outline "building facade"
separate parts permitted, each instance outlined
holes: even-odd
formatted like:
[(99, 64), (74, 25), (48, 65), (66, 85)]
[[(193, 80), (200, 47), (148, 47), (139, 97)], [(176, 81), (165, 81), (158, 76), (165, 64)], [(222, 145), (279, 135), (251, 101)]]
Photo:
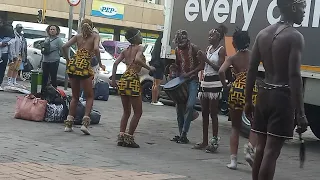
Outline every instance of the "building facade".
[[(124, 40), (124, 34), (126, 27), (135, 27), (141, 29), (145, 43), (154, 42), (163, 26), (164, 20), (163, 5), (165, 0), (86, 0), (85, 17), (91, 19), (100, 32), (103, 40)], [(0, 0), (0, 11), (4, 11), (7, 12), (7, 18), (12, 21), (17, 20), (21, 21), (36, 22), (38, 21), (39, 10), (43, 10), (46, 18), (45, 19), (47, 24), (55, 24), (67, 27), (68, 23), (70, 6), (66, 0)], [(74, 24), (72, 28), (76, 30), (79, 17), (80, 7), (80, 3), (78, 6), (74, 7), (73, 14)]]

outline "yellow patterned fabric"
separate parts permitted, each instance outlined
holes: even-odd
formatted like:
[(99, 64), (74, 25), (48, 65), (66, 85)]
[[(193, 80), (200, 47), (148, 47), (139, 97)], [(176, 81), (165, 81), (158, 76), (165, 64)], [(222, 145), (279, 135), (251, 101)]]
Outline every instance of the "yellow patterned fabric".
[(119, 95), (128, 96), (140, 96), (141, 92), (141, 88), (140, 81), (138, 74), (135, 71), (135, 70), (130, 67), (126, 70), (126, 71), (121, 77), (118, 83), (118, 93)]
[(75, 56), (70, 59), (67, 66), (67, 74), (72, 76), (89, 77), (93, 76), (94, 74), (93, 70), (91, 66), (91, 61), (92, 57), (88, 50), (84, 49), (80, 49), (79, 51), (78, 49), (75, 55)]
[[(236, 79), (235, 80), (232, 84), (232, 85), (229, 92), (229, 100), (228, 98), (229, 107), (230, 109), (243, 110), (245, 105), (245, 93), (246, 77), (247, 73), (245, 72), (241, 72), (236, 74), (235, 75)], [(256, 85), (255, 84), (253, 91), (253, 95), (252, 99), (254, 104), (256, 103), (256, 99), (258, 90)]]

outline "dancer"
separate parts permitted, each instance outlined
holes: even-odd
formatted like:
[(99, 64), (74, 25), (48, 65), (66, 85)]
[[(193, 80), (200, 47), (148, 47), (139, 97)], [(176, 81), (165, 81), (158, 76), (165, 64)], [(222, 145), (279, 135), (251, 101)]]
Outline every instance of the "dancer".
[[(226, 55), (226, 51), (224, 47), (220, 43), (223, 38), (227, 32), (227, 28), (223, 25), (220, 25), (217, 29), (213, 29), (209, 31), (209, 41), (210, 45), (207, 49), (207, 55), (200, 58), (206, 62), (204, 70), (204, 79), (201, 83), (199, 95), (199, 99), (201, 100), (202, 111), (203, 125), (203, 139), (201, 143), (196, 144), (193, 148), (196, 149), (201, 149), (206, 148), (206, 152), (215, 152), (219, 146), (218, 129), (218, 103), (220, 94), (222, 90), (222, 85), (219, 78), (218, 72), (220, 67), (225, 60)], [(213, 135), (208, 146), (208, 137), (209, 117), (209, 113), (212, 120), (212, 131)]]
[[(140, 30), (133, 28), (129, 28), (126, 32), (125, 37), (131, 44), (127, 49), (123, 51), (115, 62), (113, 66), (112, 79), (112, 83), (113, 87), (118, 88), (118, 93), (121, 97), (123, 108), (123, 114), (121, 119), (120, 128), (120, 132), (118, 136), (118, 140), (117, 145), (127, 147), (133, 148), (137, 148), (141, 147), (134, 141), (133, 135), (137, 127), (142, 114), (142, 106), (141, 89), (140, 80), (138, 74), (143, 66), (150, 71), (154, 71), (156, 69), (154, 67), (146, 65), (146, 60), (143, 54), (143, 47), (139, 45), (142, 43), (142, 38)], [(116, 83), (116, 73), (118, 64), (123, 61), (124, 60), (128, 68), (119, 80), (118, 85)], [(134, 112), (129, 128), (129, 132), (125, 133), (126, 131), (128, 120), (131, 114), (131, 105)]]
[(197, 46), (191, 43), (186, 30), (177, 30), (175, 37), (174, 42), (177, 46), (175, 51), (176, 55), (176, 59), (175, 63), (171, 65), (171, 69), (175, 72), (176, 76), (179, 76), (190, 80), (186, 82), (188, 86), (188, 99), (187, 104), (177, 104), (176, 106), (177, 114), (177, 118), (179, 129), (180, 136), (176, 136), (171, 140), (180, 143), (185, 144), (189, 143), (187, 136), (190, 126), (191, 121), (194, 119), (195, 114), (194, 105), (195, 105), (198, 92), (198, 72), (204, 68), (204, 62), (199, 59), (200, 56), (203, 56), (202, 53)]
[[(82, 121), (81, 131), (86, 135), (90, 135), (88, 128), (90, 121), (90, 117), (89, 117), (93, 104), (92, 76), (94, 75), (91, 65), (91, 60), (94, 53), (97, 58), (100, 66), (105, 71), (105, 66), (101, 64), (101, 61), (99, 47), (99, 35), (93, 33), (93, 25), (92, 21), (88, 19), (84, 19), (81, 23), (81, 33), (71, 38), (62, 48), (64, 56), (67, 61), (67, 72), (70, 80), (72, 91), (72, 100), (70, 105), (69, 114), (65, 123), (65, 132), (70, 132), (73, 130), (72, 127), (76, 113), (76, 109), (78, 104), (80, 93), (80, 86), (84, 87), (84, 91), (86, 99), (85, 114)], [(76, 43), (78, 48), (78, 49), (74, 57), (70, 59), (68, 53), (68, 48)]]
[[(233, 45), (237, 52), (236, 54), (227, 59), (221, 67), (219, 71), (220, 79), (225, 89), (229, 86), (226, 82), (225, 72), (232, 64), (235, 80), (232, 84), (229, 93), (229, 97), (228, 101), (230, 110), (230, 117), (232, 124), (232, 130), (230, 139), (231, 163), (227, 165), (228, 168), (233, 169), (237, 169), (237, 156), (239, 141), (239, 136), (242, 123), (242, 115), (245, 103), (244, 101), (245, 95), (246, 80), (247, 70), (249, 66), (249, 60), (250, 52), (248, 48), (250, 44), (250, 38), (247, 32), (236, 29), (233, 35)], [(246, 159), (252, 166), (253, 156), (252, 158), (253, 153), (252, 151), (248, 159)], [(251, 97), (255, 103), (257, 89), (255, 87), (254, 92), (255, 92)]]
[[(248, 117), (252, 119), (253, 105), (251, 97), (253, 93), (254, 83), (256, 79), (259, 64), (261, 60), (265, 70), (265, 78), (263, 82), (259, 83), (259, 91), (254, 116), (252, 131), (257, 133), (257, 139), (256, 152), (253, 166), (252, 177), (253, 180), (272, 180), (274, 176), (276, 166), (276, 162), (279, 156), (285, 140), (293, 137), (294, 121), (295, 117), (299, 125), (297, 131), (301, 133), (305, 132), (307, 128), (307, 121), (304, 109), (303, 96), (302, 90), (303, 86), (300, 69), (301, 63), (301, 56), (304, 46), (304, 38), (302, 34), (293, 27), (293, 24), (301, 24), (303, 20), (306, 6), (305, 0), (278, 0), (277, 4), (280, 10), (281, 18), (278, 23), (271, 25), (260, 31), (256, 38), (256, 41), (253, 47), (251, 59), (246, 84), (245, 112)], [(297, 116), (293, 117), (296, 112)]]

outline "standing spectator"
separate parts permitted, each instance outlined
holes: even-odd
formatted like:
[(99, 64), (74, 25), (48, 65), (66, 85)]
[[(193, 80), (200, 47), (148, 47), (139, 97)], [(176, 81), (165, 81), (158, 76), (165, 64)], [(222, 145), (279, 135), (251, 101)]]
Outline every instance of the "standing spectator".
[(163, 60), (161, 58), (161, 48), (162, 44), (161, 41), (163, 36), (162, 32), (156, 41), (153, 52), (152, 53), (152, 58), (150, 62), (150, 65), (156, 68), (156, 71), (152, 73), (152, 75), (154, 78), (154, 80), (152, 90), (152, 100), (151, 104), (154, 105), (158, 106), (162, 106), (163, 104), (162, 102), (158, 101), (159, 93), (159, 87), (164, 74), (164, 69), (165, 69)]
[(15, 46), (17, 52), (19, 53), (21, 57), (21, 61), (18, 73), (17, 74), (15, 78), (14, 76), (13, 83), (14, 85), (18, 85), (18, 83), (16, 81), (17, 77), (19, 77), (22, 71), (23, 69), (24, 71), (24, 64), (27, 63), (27, 42), (23, 35), (23, 26), (21, 24), (17, 24), (15, 30), (14, 29), (15, 36), (15, 40), (20, 43), (16, 43), (16, 48)]
[(1, 84), (2, 84), (5, 72), (8, 62), (9, 59), (13, 59), (11, 56), (13, 55), (14, 47), (13, 45), (14, 41), (14, 35), (12, 26), (6, 23), (4, 18), (1, 15), (0, 20), (0, 91), (3, 91)]
[(60, 37), (57, 36), (60, 34), (60, 28), (56, 25), (49, 25), (46, 30), (48, 36), (45, 40), (41, 50), (43, 55), (42, 70), (43, 70), (42, 85), (42, 94), (47, 84), (48, 86), (49, 76), (50, 76), (51, 81), (51, 85), (56, 88), (57, 88), (57, 73), (60, 61), (63, 43)]

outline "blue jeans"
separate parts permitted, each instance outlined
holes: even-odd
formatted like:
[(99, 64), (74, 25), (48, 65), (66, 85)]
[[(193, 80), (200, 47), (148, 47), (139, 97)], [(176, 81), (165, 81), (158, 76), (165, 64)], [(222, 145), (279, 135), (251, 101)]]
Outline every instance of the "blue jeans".
[(195, 80), (190, 80), (192, 81), (188, 82), (188, 99), (187, 104), (177, 104), (176, 107), (177, 115), (177, 119), (179, 128), (179, 132), (181, 136), (183, 133), (187, 134), (189, 130), (192, 119), (193, 119), (194, 107), (196, 103), (196, 100), (198, 92), (198, 82)]

